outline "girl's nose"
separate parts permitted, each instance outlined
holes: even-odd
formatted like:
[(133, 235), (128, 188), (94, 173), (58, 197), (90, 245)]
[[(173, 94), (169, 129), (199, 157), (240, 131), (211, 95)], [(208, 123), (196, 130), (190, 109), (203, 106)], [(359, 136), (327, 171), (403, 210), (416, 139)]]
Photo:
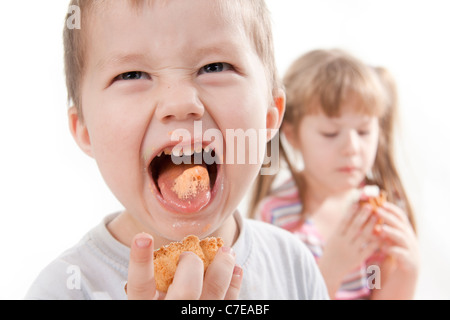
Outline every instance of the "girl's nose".
[(360, 141), (358, 132), (354, 130), (350, 130), (344, 134), (343, 151), (345, 155), (352, 155), (358, 152), (358, 151), (360, 147)]
[(205, 110), (203, 105), (199, 98), (195, 87), (187, 83), (166, 84), (162, 85), (159, 91), (155, 115), (160, 121), (165, 122), (172, 120), (181, 121), (191, 118), (194, 120), (198, 120), (202, 118)]

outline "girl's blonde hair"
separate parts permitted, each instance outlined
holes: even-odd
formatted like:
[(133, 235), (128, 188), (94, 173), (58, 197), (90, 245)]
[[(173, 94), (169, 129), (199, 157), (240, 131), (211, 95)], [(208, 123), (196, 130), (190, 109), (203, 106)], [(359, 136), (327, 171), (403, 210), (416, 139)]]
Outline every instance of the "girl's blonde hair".
[[(296, 60), (289, 69), (284, 78), (287, 99), (285, 116), (282, 124), (287, 123), (293, 127), (293, 132), (297, 132), (304, 116), (321, 110), (329, 117), (338, 117), (348, 97), (356, 97), (360, 100), (356, 112), (379, 117), (380, 133), (376, 157), (370, 176), (366, 178), (365, 184), (375, 184), (386, 191), (388, 200), (398, 204), (407, 212), (413, 228), (415, 228), (413, 211), (400, 178), (394, 159), (394, 129), (397, 118), (398, 101), (396, 84), (390, 73), (385, 69), (380, 67), (374, 68), (368, 66), (345, 51), (335, 49), (331, 50), (315, 50), (307, 53)], [(254, 218), (259, 202), (269, 194), (276, 176), (260, 175), (256, 180), (249, 208), (249, 215)], [(280, 144), (280, 156), (290, 171), (296, 185), (301, 202), (304, 203), (303, 196), (307, 187), (305, 182), (290, 158), (281, 139)]]

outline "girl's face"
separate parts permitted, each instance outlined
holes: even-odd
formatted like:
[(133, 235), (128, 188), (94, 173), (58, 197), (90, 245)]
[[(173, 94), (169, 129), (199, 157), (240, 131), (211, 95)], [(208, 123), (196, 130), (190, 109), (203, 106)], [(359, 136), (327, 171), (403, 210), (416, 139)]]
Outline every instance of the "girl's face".
[(351, 99), (343, 107), (339, 117), (327, 117), (322, 111), (304, 116), (296, 134), (287, 135), (289, 141), (301, 152), (304, 162), (304, 174), (308, 185), (314, 185), (330, 192), (340, 192), (359, 186), (373, 165), (377, 150), (379, 135), (379, 126), (378, 117), (355, 112), (355, 103), (358, 103), (357, 99)]

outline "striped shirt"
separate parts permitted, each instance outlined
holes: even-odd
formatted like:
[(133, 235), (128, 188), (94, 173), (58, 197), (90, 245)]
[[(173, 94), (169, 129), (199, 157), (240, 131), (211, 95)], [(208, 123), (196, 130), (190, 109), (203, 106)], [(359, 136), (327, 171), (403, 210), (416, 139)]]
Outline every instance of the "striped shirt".
[[(275, 189), (269, 196), (262, 200), (258, 207), (256, 218), (287, 230), (291, 232), (302, 240), (311, 251), (317, 262), (323, 254), (324, 240), (311, 219), (307, 219), (300, 225), (300, 219), (303, 206), (299, 198), (297, 188), (293, 179), (289, 179), (286, 183)], [(368, 271), (366, 262), (350, 272), (344, 277), (343, 281), (334, 298), (340, 300), (369, 299), (371, 291), (368, 285), (368, 276), (372, 275)]]

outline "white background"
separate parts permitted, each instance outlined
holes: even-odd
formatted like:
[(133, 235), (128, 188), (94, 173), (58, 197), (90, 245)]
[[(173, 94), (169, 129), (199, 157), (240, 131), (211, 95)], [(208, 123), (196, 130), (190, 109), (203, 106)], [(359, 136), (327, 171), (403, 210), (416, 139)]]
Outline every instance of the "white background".
[[(78, 150), (68, 131), (66, 113), (66, 95), (63, 73), (63, 53), (61, 36), (68, 0), (50, 0), (44, 1), (19, 0), (0, 2), (0, 91), (1, 95), (0, 130), (0, 205), (0, 299), (21, 299), (41, 269), (60, 253), (75, 243), (107, 214), (121, 209), (121, 205), (115, 200), (103, 182), (94, 161)], [(399, 88), (402, 120), (400, 140), (398, 147), (398, 160), (417, 214), (422, 258), (420, 279), (416, 297), (426, 299), (450, 299), (450, 243), (448, 229), (450, 225), (449, 207), (450, 189), (448, 185), (450, 178), (450, 99), (449, 95), (450, 55), (449, 35), (450, 31), (450, 3), (445, 0), (266, 0), (273, 14), (277, 60), (281, 74), (298, 55), (315, 48), (344, 48), (370, 64), (388, 67), (396, 78)]]

